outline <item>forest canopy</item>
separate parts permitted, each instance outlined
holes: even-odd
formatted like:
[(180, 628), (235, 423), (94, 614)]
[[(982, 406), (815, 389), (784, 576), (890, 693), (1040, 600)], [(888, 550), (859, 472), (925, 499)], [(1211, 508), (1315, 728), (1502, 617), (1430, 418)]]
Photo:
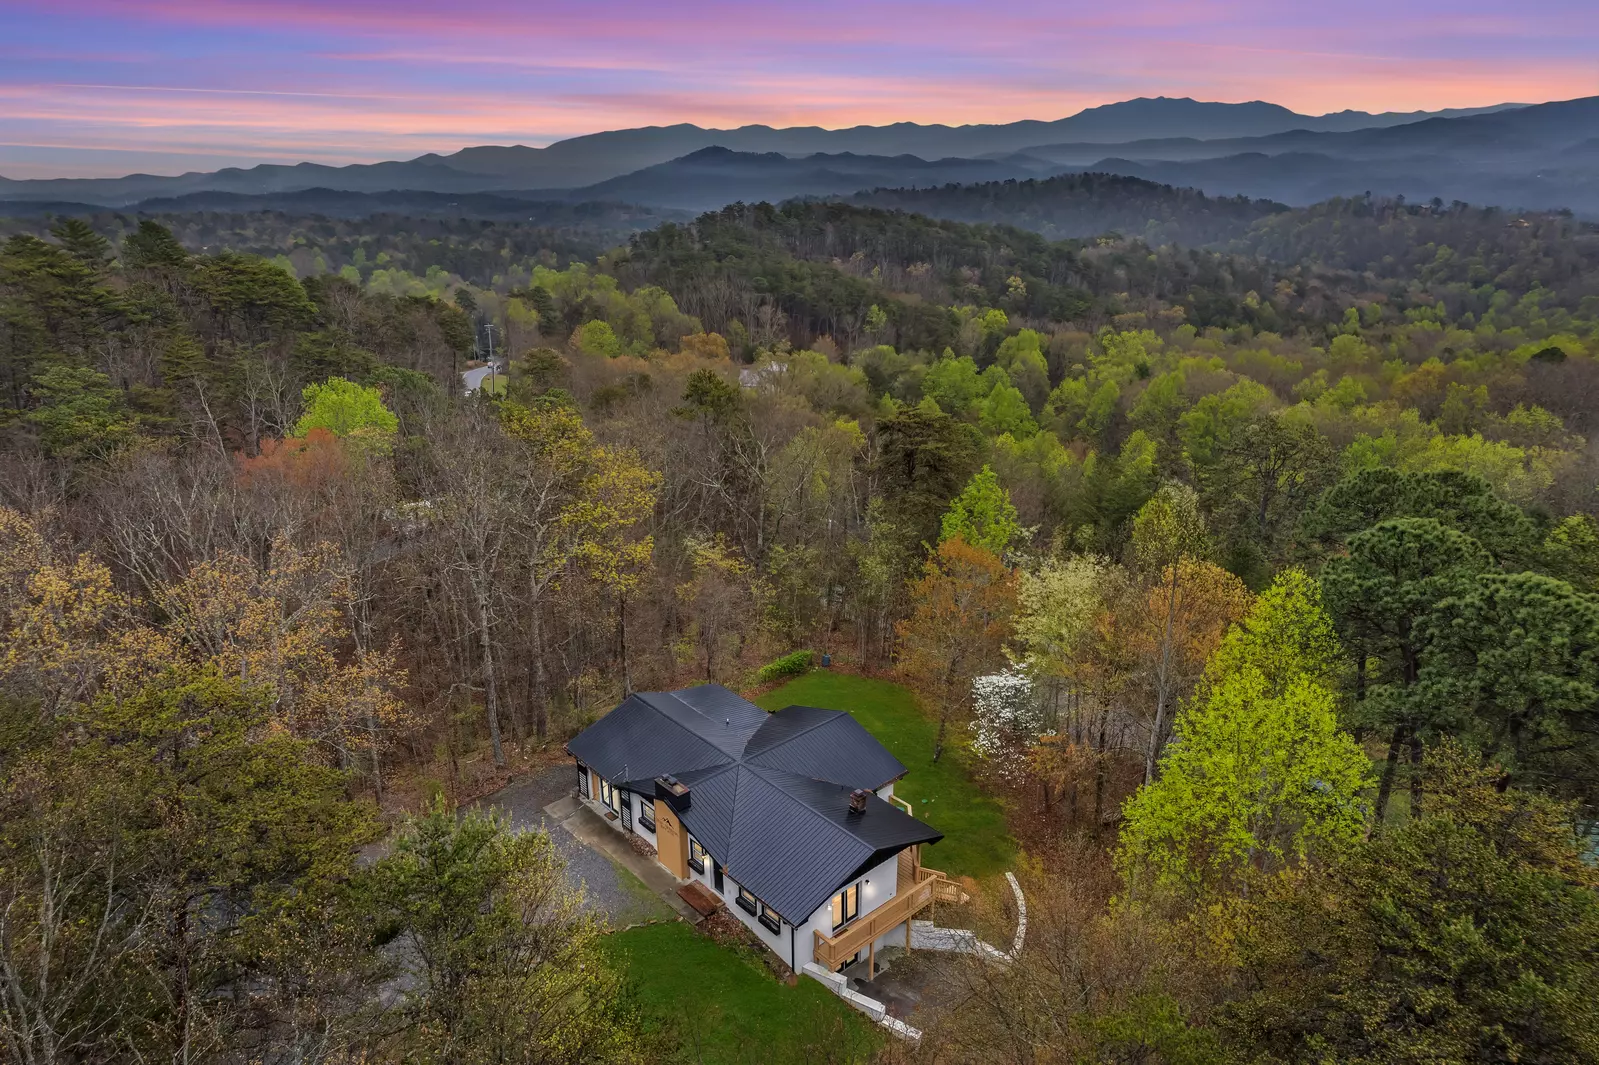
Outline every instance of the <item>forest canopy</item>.
[[(1358, 198), (1296, 209), (1182, 198), (1165, 228), (1051, 240), (1043, 190), (943, 189), (853, 203), (742, 204), (626, 236), (596, 225), (221, 213), (7, 222), (0, 263), (0, 1045), (16, 1061), (203, 1060), (357, 1060), (665, 1061), (686, 1050), (647, 1024), (548, 838), (462, 807), (534, 765), (630, 692), (713, 682), (752, 692), (827, 655), (837, 669), (891, 677), (912, 690), (928, 720), (924, 768), (957, 761), (1003, 808), (1040, 930), (1012, 967), (967, 972), (960, 999), (901, 1061), (1594, 1061), (1599, 968), (1589, 843), (1599, 810), (1599, 464), (1599, 235), (1567, 217)], [(965, 204), (966, 222), (890, 209), (940, 197)], [(1138, 200), (1137, 186), (1079, 180), (1078, 193)]]

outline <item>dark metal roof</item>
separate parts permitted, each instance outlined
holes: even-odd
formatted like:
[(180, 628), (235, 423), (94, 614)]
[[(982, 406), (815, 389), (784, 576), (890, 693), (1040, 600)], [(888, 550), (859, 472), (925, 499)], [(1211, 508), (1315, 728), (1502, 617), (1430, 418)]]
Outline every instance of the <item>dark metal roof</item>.
[(670, 693), (639, 693), (636, 697), (642, 699), (663, 714), (728, 755), (738, 756), (751, 736), (767, 722), (769, 717), (763, 710), (726, 689), (715, 685), (703, 685)]
[(859, 788), (875, 789), (906, 774), (906, 767), (847, 713), (810, 707), (790, 706), (777, 713), (752, 737), (744, 753), (747, 762)]
[(636, 695), (626, 700), (594, 725), (572, 739), (567, 746), (570, 752), (605, 778), (616, 783), (643, 782), (638, 790), (651, 790), (654, 777), (669, 773), (680, 775), (692, 770), (727, 764), (731, 760), (728, 755), (676, 716), (662, 712), (658, 704)]
[(726, 689), (707, 685), (672, 693), (640, 693), (627, 700), (568, 744), (569, 751), (601, 776), (638, 792), (654, 794), (654, 777), (671, 774), (690, 787), (688, 805), (677, 812), (690, 833), (738, 881), (792, 923), (802, 922), (854, 874), (910, 845), (943, 838), (937, 831), (872, 794), (863, 813), (849, 813), (850, 792), (856, 788), (874, 789), (905, 774), (905, 767), (847, 713), (793, 705), (770, 715)]

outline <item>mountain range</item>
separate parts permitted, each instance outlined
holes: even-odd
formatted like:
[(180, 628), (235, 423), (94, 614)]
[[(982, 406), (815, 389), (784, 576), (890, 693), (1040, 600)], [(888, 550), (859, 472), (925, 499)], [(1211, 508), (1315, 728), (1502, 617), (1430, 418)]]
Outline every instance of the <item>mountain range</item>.
[(515, 218), (521, 201), (630, 203), (649, 209), (699, 211), (731, 202), (848, 195), (859, 191), (1036, 179), (1088, 171), (1137, 176), (1220, 195), (1243, 195), (1296, 204), (1364, 192), (1537, 208), (1568, 208), (1599, 217), (1599, 96), (1570, 101), (1429, 113), (1340, 113), (1311, 117), (1265, 102), (1226, 104), (1167, 98), (1140, 99), (1094, 108), (1060, 120), (961, 126), (901, 124), (836, 130), (750, 126), (724, 131), (685, 125), (608, 131), (545, 146), (483, 146), (398, 161), (335, 167), (306, 163), (179, 175), (14, 181), (0, 178), (0, 201), (44, 202), (150, 210), (157, 199), (165, 211), (221, 194), (237, 198), (231, 209), (270, 207), (313, 190), (325, 201), (338, 192), (337, 214), (363, 210), (360, 195), (376, 195), (366, 209), (388, 211), (396, 193), (440, 194), (428, 212), (457, 209), (463, 214)]

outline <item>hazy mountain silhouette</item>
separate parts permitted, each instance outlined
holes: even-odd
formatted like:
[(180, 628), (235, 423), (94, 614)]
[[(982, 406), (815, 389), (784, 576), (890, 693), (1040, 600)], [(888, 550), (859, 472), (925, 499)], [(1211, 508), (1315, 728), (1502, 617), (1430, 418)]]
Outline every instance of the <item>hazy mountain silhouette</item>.
[(774, 201), (804, 196), (837, 196), (880, 185), (923, 187), (1049, 174), (1061, 169), (1042, 160), (1015, 154), (999, 159), (944, 159), (929, 161), (909, 154), (891, 157), (846, 153), (809, 155), (796, 158), (779, 153), (741, 153), (722, 147), (709, 147), (674, 160), (566, 193), (569, 199), (594, 199), (700, 211), (718, 208), (730, 202)]
[[(602, 132), (538, 148), (517, 145), (470, 147), (449, 155), (429, 154), (411, 160), (333, 167), (319, 164), (265, 165), (167, 177), (138, 174), (116, 179), (48, 179), (17, 181), (0, 178), (0, 199), (52, 200), (125, 205), (152, 198), (215, 190), (248, 194), (281, 193), (315, 188), (361, 192), (404, 190), (459, 192), (576, 188), (590, 186), (715, 146), (739, 152), (803, 155), (848, 153), (881, 156), (912, 155), (923, 161), (1005, 155), (1043, 144), (1118, 144), (1177, 137), (1206, 141), (1264, 136), (1296, 130), (1331, 132), (1398, 126), (1429, 117), (1423, 113), (1370, 115), (1359, 111), (1309, 117), (1270, 103), (1218, 104), (1185, 99), (1145, 98), (1092, 108), (1061, 120), (958, 126), (906, 123), (827, 130), (816, 127), (775, 128), (759, 125), (719, 131), (686, 124)], [(1523, 113), (1517, 104), (1483, 111), (1507, 116)], [(1456, 111), (1434, 121), (1458, 121)]]

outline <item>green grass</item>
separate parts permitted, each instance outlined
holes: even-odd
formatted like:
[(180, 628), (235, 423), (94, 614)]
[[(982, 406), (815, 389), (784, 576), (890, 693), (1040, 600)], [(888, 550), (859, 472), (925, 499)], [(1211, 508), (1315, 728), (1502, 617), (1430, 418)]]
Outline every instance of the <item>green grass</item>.
[(698, 933), (681, 921), (637, 927), (602, 938), (603, 948), (626, 969), (652, 1022), (666, 1030), (687, 1061), (709, 1065), (741, 1065), (754, 1061), (766, 1065), (797, 1065), (818, 1060), (818, 1048), (842, 1049), (849, 1060), (865, 1062), (880, 1045), (883, 1036), (870, 1022), (807, 976), (791, 988), (777, 979), (754, 951), (724, 946)]
[(606, 856), (616, 873), (619, 885), (628, 895), (630, 902), (627, 912), (618, 917), (616, 924), (673, 919), (676, 913), (667, 903), (632, 872), (614, 859)]
[(925, 849), (925, 864), (951, 874), (985, 878), (1014, 867), (1017, 847), (1007, 830), (1003, 809), (998, 801), (979, 790), (965, 766), (961, 753), (948, 745), (939, 763), (932, 761), (937, 722), (922, 712), (911, 692), (895, 683), (818, 669), (755, 700), (770, 712), (795, 704), (848, 711), (907, 767), (908, 774), (895, 788), (895, 794), (914, 805), (917, 816), (946, 835), (944, 840)]

